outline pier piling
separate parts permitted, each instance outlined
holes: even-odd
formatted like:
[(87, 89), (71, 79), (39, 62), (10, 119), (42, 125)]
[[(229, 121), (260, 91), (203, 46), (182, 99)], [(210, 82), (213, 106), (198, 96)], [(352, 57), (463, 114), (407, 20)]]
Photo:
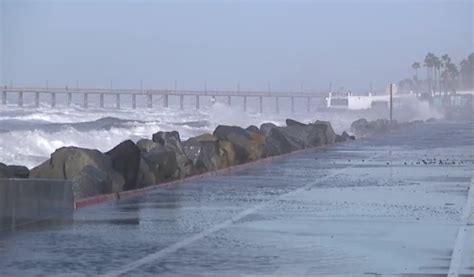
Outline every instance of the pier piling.
[(40, 97), (40, 93), (39, 92), (35, 92), (35, 107), (38, 108), (39, 108)]
[(52, 92), (50, 96), (51, 96), (51, 108), (55, 108), (56, 106), (56, 93)]
[(276, 106), (276, 113), (279, 114), (280, 112), (279, 101), (279, 97), (277, 96), (276, 95), (275, 100), (276, 104), (275, 102)]
[(2, 104), (4, 107), (7, 103), (7, 91), (2, 91)]
[(120, 97), (120, 94), (116, 94), (116, 109), (120, 109), (121, 107), (121, 106), (120, 99), (121, 101)]
[(136, 94), (132, 94), (132, 109), (136, 109)]
[(149, 91), (148, 93), (147, 96), (147, 107), (151, 109), (153, 106), (153, 102), (152, 95)]
[(294, 98), (292, 95), (291, 100), (291, 111), (293, 115), (295, 112), (295, 107)]
[[(88, 108), (88, 95), (89, 94), (85, 93), (83, 95), (83, 108), (86, 109)], [(103, 102), (100, 103), (103, 104)], [(102, 97), (101, 100), (103, 99)], [(101, 96), (103, 96), (102, 94)]]
[(23, 93), (21, 90), (18, 94), (18, 105), (19, 107), (23, 107)]

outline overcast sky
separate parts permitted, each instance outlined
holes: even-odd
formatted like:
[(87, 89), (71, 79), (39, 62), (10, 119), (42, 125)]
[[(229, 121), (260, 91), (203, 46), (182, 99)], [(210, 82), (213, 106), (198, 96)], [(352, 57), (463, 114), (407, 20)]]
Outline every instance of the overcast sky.
[(411, 65), (414, 61), (422, 61), (428, 50), (439, 55), (447, 53), (457, 62), (473, 51), (473, 1), (232, 1), (126, 1), (114, 0), (78, 1), (66, 0), (48, 1), (1, 0), (2, 67), (0, 72), (4, 83), (18, 85), (44, 85), (47, 79), (50, 86), (75, 86), (77, 80), (81, 86), (139, 87), (141, 79), (145, 87), (173, 87), (176, 79), (179, 87), (201, 89), (206, 81), (208, 89), (233, 89), (240, 82), (241, 89), (266, 89), (269, 83), (272, 90), (299, 90), (302, 84), (304, 90), (325, 90), (331, 81), (336, 86), (343, 86), (354, 91), (368, 89), (372, 81), (376, 87), (383, 87), (388, 81), (397, 81), (412, 74)]

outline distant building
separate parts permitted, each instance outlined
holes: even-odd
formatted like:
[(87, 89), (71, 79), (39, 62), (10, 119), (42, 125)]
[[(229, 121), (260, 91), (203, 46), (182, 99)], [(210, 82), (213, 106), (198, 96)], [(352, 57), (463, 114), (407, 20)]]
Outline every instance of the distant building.
[[(350, 93), (346, 95), (334, 95), (331, 93), (328, 94), (330, 95), (326, 98), (327, 108), (345, 109), (352, 110), (363, 110), (377, 108), (389, 108), (390, 104), (390, 95), (373, 95), (370, 93), (367, 95), (363, 95), (357, 96)], [(411, 93), (409, 94), (394, 94), (393, 99), (394, 105), (399, 106), (403, 106), (408, 104), (411, 102), (416, 101), (417, 97), (415, 94)]]

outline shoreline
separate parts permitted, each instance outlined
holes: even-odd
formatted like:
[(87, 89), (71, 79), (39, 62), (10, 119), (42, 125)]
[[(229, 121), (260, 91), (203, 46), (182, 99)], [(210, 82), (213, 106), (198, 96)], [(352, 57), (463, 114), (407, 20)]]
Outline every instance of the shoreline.
[[(64, 180), (73, 182), (74, 200), (74, 210), (97, 204), (138, 196), (161, 187), (172, 186), (192, 180), (229, 173), (246, 169), (257, 163), (268, 163), (312, 149), (322, 149), (336, 143), (345, 143), (356, 138), (344, 131), (340, 136), (334, 132), (330, 122), (317, 121), (307, 124), (288, 119), (285, 126), (279, 126), (269, 123), (264, 123), (260, 127), (250, 126), (246, 129), (235, 126), (219, 125), (212, 134), (204, 134), (181, 142), (178, 132), (159, 132), (153, 135), (152, 139), (143, 139), (137, 142), (124, 141), (108, 152), (103, 153), (97, 150), (74, 147), (62, 147), (51, 154), (50, 159), (30, 171), (25, 167), (0, 165), (0, 177), (10, 170), (10, 175), (6, 178), (20, 178)], [(357, 136), (362, 138), (385, 132), (409, 123), (391, 123), (386, 120), (369, 121), (361, 119), (352, 123), (352, 129)]]

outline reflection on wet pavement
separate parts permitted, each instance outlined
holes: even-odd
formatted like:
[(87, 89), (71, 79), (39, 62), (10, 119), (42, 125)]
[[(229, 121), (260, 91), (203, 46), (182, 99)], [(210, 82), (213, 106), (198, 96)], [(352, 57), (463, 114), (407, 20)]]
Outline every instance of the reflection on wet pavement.
[[(118, 272), (128, 276), (144, 275), (185, 276), (242, 276), (267, 275), (276, 276), (365, 275), (379, 274), (402, 276), (412, 274), (426, 274), (430, 276), (446, 276), (450, 268), (453, 249), (462, 220), (462, 215), (474, 171), (474, 125), (437, 123), (418, 126), (388, 135), (322, 149), (316, 149), (268, 164), (258, 164), (252, 168), (230, 174), (194, 180), (174, 187), (162, 188), (144, 196), (82, 209), (75, 214), (73, 222), (39, 226), (6, 235), (0, 239), (0, 276), (29, 275), (58, 275), (85, 276)], [(469, 228), (459, 271), (464, 274), (473, 274), (473, 231)], [(451, 134), (456, 134), (455, 143), (450, 138)]]

